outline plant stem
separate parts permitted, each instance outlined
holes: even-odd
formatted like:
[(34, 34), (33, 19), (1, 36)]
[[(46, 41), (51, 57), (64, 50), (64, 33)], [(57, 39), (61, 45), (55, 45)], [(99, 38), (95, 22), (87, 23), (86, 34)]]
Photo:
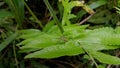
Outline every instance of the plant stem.
[(15, 41), (13, 44), (13, 49), (15, 60), (16, 64), (16, 68), (19, 68), (18, 63), (17, 56), (16, 55), (15, 44), (14, 46)]
[(97, 68), (99, 68), (98, 65), (90, 53), (87, 52), (89, 51), (86, 51), (82, 46), (83, 49), (91, 59)]
[(36, 21), (40, 26), (42, 29), (43, 27), (42, 22), (40, 21), (32, 11), (28, 6), (24, 0), (24, 3), (26, 7), (30, 13)]
[(50, 13), (53, 17), (53, 18), (58, 26), (62, 34), (64, 31), (60, 23), (60, 22), (54, 12), (51, 6), (48, 1), (49, 0), (43, 0), (48, 9)]

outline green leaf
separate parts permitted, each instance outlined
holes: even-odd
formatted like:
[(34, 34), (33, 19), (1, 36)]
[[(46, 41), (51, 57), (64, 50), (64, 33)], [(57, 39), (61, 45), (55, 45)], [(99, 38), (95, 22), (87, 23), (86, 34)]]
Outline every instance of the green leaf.
[(107, 0), (98, 0), (100, 1), (93, 2), (90, 6), (92, 9), (99, 7), (107, 3)]
[(115, 33), (120, 34), (120, 27), (116, 27), (118, 28), (115, 28)]
[(21, 33), (28, 34), (39, 32), (41, 31), (37, 29), (25, 29), (23, 30), (18, 31)]
[(48, 24), (44, 27), (43, 31), (46, 32), (47, 32), (53, 27), (55, 23), (53, 19), (52, 21), (48, 22)]
[[(84, 48), (90, 50), (88, 49), (93, 50), (103, 50), (116, 49), (120, 47), (118, 46), (112, 46), (114, 45), (120, 45), (119, 40), (120, 42), (119, 38), (119, 34), (115, 34), (114, 29), (109, 27), (103, 27), (105, 28), (100, 28), (92, 30), (86, 30), (86, 34), (85, 32), (83, 36), (84, 37), (78, 38), (75, 40), (77, 41), (82, 45), (83, 45)], [(111, 46), (109, 46), (110, 44)]]
[(25, 48), (23, 49), (22, 49), (18, 52), (21, 53), (26, 53), (33, 52), (41, 49), (37, 48)]
[(68, 19), (71, 19), (76, 17), (77, 16), (73, 14), (69, 14), (68, 17)]
[(40, 38), (36, 39), (35, 39), (25, 45), (21, 47), (21, 49), (28, 48), (40, 48), (38, 49), (44, 48), (50, 46), (56, 45), (58, 41), (59, 40), (52, 38), (54, 39), (46, 38), (48, 37), (44, 38), (38, 39)]
[(71, 42), (67, 42), (64, 46), (64, 44), (60, 45), (60, 44), (54, 46), (50, 46), (45, 48), (41, 50), (30, 54), (25, 57), (26, 58), (56, 58), (62, 56), (70, 56), (77, 55), (85, 52), (82, 50), (83, 49), (79, 47), (79, 44), (72, 42), (74, 41), (69, 41)]
[(64, 0), (62, 0), (62, 2), (64, 9), (62, 21), (62, 25), (64, 26), (65, 25), (70, 25), (71, 23), (70, 24), (70, 19), (76, 17), (73, 13), (72, 15), (71, 12), (72, 8), (76, 6), (77, 2), (75, 1), (71, 1), (71, 2)]
[(106, 34), (108, 35), (104, 35), (104, 36), (100, 38), (102, 39), (101, 42), (106, 45), (116, 45), (114, 46), (119, 45), (120, 47), (120, 34)]
[(21, 30), (18, 32), (22, 34), (23, 35), (19, 36), (19, 38), (26, 39), (30, 38), (34, 38), (44, 33), (37, 29), (23, 29), (25, 30)]
[(120, 64), (120, 58), (118, 58), (114, 56), (108, 55), (101, 52), (92, 51), (88, 52), (95, 58), (101, 62), (104, 63), (108, 64), (112, 64), (116, 65)]
[(18, 36), (18, 33), (15, 33), (11, 35), (0, 44), (0, 52), (9, 44)]
[(59, 37), (54, 35), (49, 35), (44, 33), (42, 34), (37, 35), (39, 36), (29, 38), (18, 44), (18, 46), (21, 45), (25, 45), (21, 47), (21, 49), (28, 48), (39, 48), (39, 49), (53, 45), (55, 45), (59, 42), (61, 42), (59, 40), (61, 39)]
[(53, 34), (62, 35), (59, 30), (59, 28), (55, 25), (56, 26), (52, 26), (51, 29), (49, 29), (47, 33)]
[(85, 25), (79, 26), (75, 24), (75, 25), (64, 26), (65, 32), (62, 34), (68, 37), (69, 38), (80, 38), (84, 36), (85, 34), (85, 28), (89, 27), (87, 26), (89, 25)]

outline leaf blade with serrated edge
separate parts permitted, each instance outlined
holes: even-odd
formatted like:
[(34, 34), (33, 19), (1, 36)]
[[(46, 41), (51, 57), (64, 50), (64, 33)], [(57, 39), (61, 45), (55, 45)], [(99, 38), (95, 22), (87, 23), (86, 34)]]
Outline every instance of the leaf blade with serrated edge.
[(108, 64), (112, 64), (116, 65), (120, 64), (120, 58), (118, 58), (114, 56), (108, 55), (101, 52), (93, 51), (88, 52), (95, 58), (101, 62), (104, 63)]
[(26, 56), (24, 57), (27, 58), (46, 58), (50, 59), (51, 58), (57, 58), (63, 56), (70, 56), (77, 55), (85, 52), (81, 49), (83, 48), (80, 48), (79, 44), (75, 43), (73, 42), (75, 41), (69, 41), (71, 42), (67, 42), (64, 46), (64, 43), (63, 45), (59, 45), (51, 46), (45, 48), (39, 51), (29, 54)]

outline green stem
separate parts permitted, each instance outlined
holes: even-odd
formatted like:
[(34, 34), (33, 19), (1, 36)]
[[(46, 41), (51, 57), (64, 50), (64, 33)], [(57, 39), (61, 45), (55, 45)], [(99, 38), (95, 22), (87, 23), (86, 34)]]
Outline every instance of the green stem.
[(97, 68), (99, 68), (98, 65), (94, 59), (91, 54), (89, 54), (86, 50), (86, 52), (93, 62)]
[(94, 59), (91, 54), (82, 47), (82, 48), (87, 54), (91, 59), (95, 65), (97, 67), (95, 68), (99, 68), (98, 65)]
[(54, 12), (51, 6), (48, 1), (49, 0), (43, 0), (45, 4), (49, 10), (50, 13), (53, 17), (60, 30), (62, 34), (64, 31), (60, 23), (60, 22)]
[(40, 26), (42, 29), (43, 27), (42, 22), (40, 21), (32, 11), (28, 6), (24, 0), (24, 3), (26, 7), (30, 13), (36, 21)]
[[(19, 68), (18, 63), (17, 56), (16, 55), (15, 44), (13, 44), (13, 49), (15, 60), (16, 64), (16, 68)], [(15, 43), (15, 42), (14, 41), (14, 43)]]

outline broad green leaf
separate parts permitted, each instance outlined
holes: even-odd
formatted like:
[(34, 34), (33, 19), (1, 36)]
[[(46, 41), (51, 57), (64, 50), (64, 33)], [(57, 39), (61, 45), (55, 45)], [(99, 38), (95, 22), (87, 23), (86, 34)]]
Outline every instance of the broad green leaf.
[(115, 33), (120, 34), (120, 27), (116, 27), (115, 29)]
[(57, 41), (59, 40), (55, 39), (46, 38), (42, 39), (44, 38), (40, 39), (41, 38), (33, 40), (32, 41), (21, 47), (21, 49), (28, 48), (39, 48), (39, 49), (51, 46), (55, 45), (59, 42)]
[(88, 26), (88, 25), (79, 26), (75, 24), (75, 25), (64, 26), (63, 28), (65, 29), (65, 32), (62, 34), (69, 38), (79, 38), (84, 36), (85, 34), (85, 28), (89, 27)]
[[(112, 28), (107, 27), (103, 28), (100, 28), (92, 30), (87, 30), (86, 32), (86, 36), (83, 37), (85, 38), (80, 39), (79, 37), (76, 41), (80, 42), (80, 44), (84, 45), (85, 48), (95, 50), (101, 50), (116, 49), (120, 47), (118, 46), (112, 46), (114, 45), (120, 45), (119, 40), (119, 34), (115, 34), (114, 29)], [(111, 46), (109, 46), (110, 44)]]
[(115, 45), (115, 46), (119, 45), (120, 47), (120, 34), (106, 34), (108, 35), (104, 35), (104, 36), (100, 38), (102, 39), (101, 42), (106, 45), (113, 45), (111, 46)]
[[(96, 51), (101, 50), (105, 50), (116, 49), (120, 47), (118, 46), (109, 46), (102, 43), (101, 44), (101, 40), (98, 38), (91, 37), (93, 38), (88, 37), (87, 38), (81, 39), (76, 39), (76, 42), (79, 42), (82, 46), (84, 48), (88, 50), (92, 50)], [(84, 35), (84, 37), (85, 37), (85, 36)]]
[(21, 30), (18, 32), (22, 34), (19, 38), (27, 39), (28, 38), (35, 38), (35, 37), (40, 35), (44, 33), (37, 29), (23, 29), (25, 30)]
[(119, 65), (120, 63), (120, 58), (117, 58), (117, 57), (106, 54), (102, 53), (103, 52), (90, 51), (89, 53), (95, 58), (101, 62), (103, 63), (110, 64)]
[(50, 35), (43, 33), (45, 34), (38, 35), (38, 36), (27, 39), (22, 42), (18, 44), (18, 46), (21, 45), (25, 45), (21, 47), (21, 49), (28, 48), (39, 48), (39, 49), (53, 45), (55, 45), (59, 43), (60, 43), (60, 40), (62, 43), (62, 39), (61, 41), (59, 36), (51, 35)]
[[(109, 46), (102, 44), (88, 43), (90, 44), (80, 44), (84, 46), (81, 47), (88, 49), (89, 50), (99, 51), (100, 50), (109, 50), (118, 49), (120, 47), (118, 46)], [(86, 43), (87, 43), (87, 42), (86, 41)]]
[(71, 42), (66, 43), (64, 46), (64, 44), (62, 45), (58, 45), (60, 44), (53, 46), (47, 47), (41, 50), (30, 54), (25, 57), (26, 58), (56, 58), (62, 56), (70, 56), (77, 55), (85, 52), (81, 49), (83, 48), (79, 48), (81, 47), (77, 44), (71, 41)]

